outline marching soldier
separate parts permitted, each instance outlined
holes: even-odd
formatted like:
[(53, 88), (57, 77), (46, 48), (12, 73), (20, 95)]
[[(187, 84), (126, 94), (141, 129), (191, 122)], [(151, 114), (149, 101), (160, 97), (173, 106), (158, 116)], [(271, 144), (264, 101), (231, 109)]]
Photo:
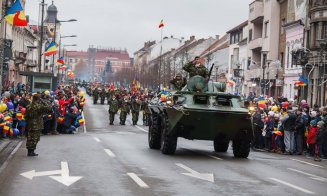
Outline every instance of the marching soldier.
[(112, 98), (109, 103), (109, 117), (110, 125), (113, 125), (114, 120), (115, 116), (115, 115), (118, 111), (118, 100), (117, 100), (115, 95), (113, 95)]
[(182, 90), (183, 87), (187, 84), (186, 80), (187, 79), (182, 77), (182, 74), (179, 73), (179, 74), (176, 75), (173, 80), (170, 81), (170, 82), (174, 87), (175, 90)]
[(130, 103), (129, 98), (126, 94), (124, 97), (124, 98), (121, 99), (120, 110), (120, 123), (121, 125), (125, 125), (126, 118), (128, 113), (129, 113), (130, 107)]
[(44, 127), (43, 120), (43, 115), (45, 115), (51, 112), (51, 107), (41, 100), (41, 95), (36, 93), (33, 97), (32, 104), (28, 105), (26, 110), (25, 117), (27, 125), (27, 138), (26, 147), (28, 151), (27, 157), (28, 156), (37, 156), (39, 155), (34, 152), (35, 151), (37, 144), (40, 139), (40, 134)]
[(143, 125), (145, 126), (149, 126), (149, 118), (151, 113), (150, 112), (148, 105), (148, 98), (145, 98), (142, 104), (143, 116)]
[(98, 87), (95, 87), (93, 90), (92, 97), (93, 95), (93, 104), (97, 104), (97, 103), (99, 96), (99, 91)]
[(106, 96), (106, 92), (105, 87), (103, 87), (100, 94), (101, 102), (102, 105), (104, 105), (105, 100)]
[(138, 97), (134, 97), (136, 98), (132, 99), (131, 107), (132, 113), (132, 117), (133, 125), (137, 125), (138, 120), (139, 116), (139, 114), (141, 107), (142, 102), (141, 101)]

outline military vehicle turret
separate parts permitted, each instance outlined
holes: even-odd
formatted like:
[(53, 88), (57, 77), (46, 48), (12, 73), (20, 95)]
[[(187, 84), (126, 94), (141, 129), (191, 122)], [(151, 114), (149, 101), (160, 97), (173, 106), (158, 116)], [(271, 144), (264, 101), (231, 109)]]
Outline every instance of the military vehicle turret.
[(233, 149), (234, 157), (247, 158), (250, 151), (250, 142), (254, 136), (251, 123), (251, 116), (240, 97), (231, 94), (225, 93), (226, 84), (209, 81), (208, 83), (200, 76), (194, 76), (189, 81), (185, 87), (181, 91), (172, 92), (165, 96), (160, 95), (153, 98), (149, 104), (149, 108), (151, 113), (148, 136), (148, 141), (150, 149), (161, 149), (163, 154), (174, 154), (176, 150), (178, 137), (182, 137), (191, 140), (209, 140), (213, 141), (215, 152), (227, 152), (231, 140), (233, 143)]

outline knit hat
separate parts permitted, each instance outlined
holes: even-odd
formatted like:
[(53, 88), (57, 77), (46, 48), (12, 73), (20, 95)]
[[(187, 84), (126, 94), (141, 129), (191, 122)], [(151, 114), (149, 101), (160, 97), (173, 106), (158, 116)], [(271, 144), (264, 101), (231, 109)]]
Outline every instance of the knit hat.
[(316, 117), (317, 116), (317, 112), (316, 111), (312, 111), (311, 114), (312, 117)]
[(318, 126), (322, 127), (326, 124), (322, 121), (319, 121), (317, 124)]
[(316, 120), (311, 120), (310, 123), (310, 125), (314, 126), (318, 125), (317, 124)]

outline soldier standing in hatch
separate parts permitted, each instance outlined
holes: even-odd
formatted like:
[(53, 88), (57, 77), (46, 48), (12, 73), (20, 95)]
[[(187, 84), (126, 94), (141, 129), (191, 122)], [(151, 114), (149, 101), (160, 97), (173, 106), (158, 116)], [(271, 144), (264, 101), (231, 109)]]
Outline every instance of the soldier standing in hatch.
[(184, 78), (183, 79), (182, 74), (180, 74), (180, 73), (176, 75), (173, 80), (170, 81), (170, 83), (174, 86), (174, 90), (182, 90), (182, 88), (186, 85), (187, 81), (186, 83), (186, 78)]
[(112, 98), (109, 103), (109, 117), (110, 125), (113, 125), (114, 120), (115, 116), (115, 115), (118, 111), (118, 106), (119, 108), (118, 101), (119, 100), (117, 100), (115, 95), (113, 95)]
[(26, 111), (25, 116), (27, 128), (27, 138), (26, 147), (28, 151), (27, 157), (28, 156), (37, 156), (39, 155), (34, 152), (35, 151), (37, 144), (40, 139), (40, 134), (44, 127), (43, 126), (43, 115), (45, 115), (51, 112), (51, 107), (41, 100), (41, 95), (36, 93), (33, 97), (32, 104), (28, 105)]
[(120, 110), (120, 123), (121, 125), (125, 125), (126, 118), (128, 113), (129, 113), (130, 107), (130, 103), (129, 98), (126, 94), (122, 99), (121, 97)]
[(138, 120), (139, 116), (139, 114), (141, 107), (142, 102), (141, 101), (138, 97), (136, 97), (132, 99), (131, 107), (132, 113), (132, 117), (133, 125), (137, 125)]
[(183, 66), (183, 68), (185, 71), (189, 73), (190, 78), (197, 75), (202, 76), (207, 82), (209, 79), (209, 74), (207, 69), (204, 65), (204, 59), (201, 58), (197, 56), (192, 62), (190, 62)]

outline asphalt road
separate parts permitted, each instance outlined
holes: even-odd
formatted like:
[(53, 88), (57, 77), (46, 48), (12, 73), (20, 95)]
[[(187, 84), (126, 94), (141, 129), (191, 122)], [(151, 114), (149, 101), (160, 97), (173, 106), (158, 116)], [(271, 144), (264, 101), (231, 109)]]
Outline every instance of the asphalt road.
[[(141, 196), (152, 195), (229, 195), (322, 195), (326, 195), (327, 187), (327, 161), (316, 162), (303, 156), (290, 156), (280, 155), (263, 152), (251, 152), (249, 159), (238, 159), (234, 158), (230, 148), (227, 153), (214, 153), (212, 142), (202, 141), (189, 141), (182, 139), (178, 139), (178, 149), (175, 155), (171, 156), (164, 155), (159, 151), (149, 149), (147, 141), (147, 127), (143, 126), (140, 119), (138, 126), (131, 126), (130, 115), (126, 126), (120, 126), (117, 114), (114, 126), (109, 126), (108, 119), (108, 105), (95, 105), (91, 104), (91, 98), (87, 97), (87, 101), (84, 113), (86, 120), (86, 128), (80, 128), (78, 134), (71, 135), (43, 136), (37, 148), (38, 157), (27, 157), (23, 142), (0, 175), (0, 196), (23, 196), (30, 195), (35, 196), (52, 195), (56, 196), (75, 195), (137, 195)], [(33, 169), (36, 173), (31, 172)]]

